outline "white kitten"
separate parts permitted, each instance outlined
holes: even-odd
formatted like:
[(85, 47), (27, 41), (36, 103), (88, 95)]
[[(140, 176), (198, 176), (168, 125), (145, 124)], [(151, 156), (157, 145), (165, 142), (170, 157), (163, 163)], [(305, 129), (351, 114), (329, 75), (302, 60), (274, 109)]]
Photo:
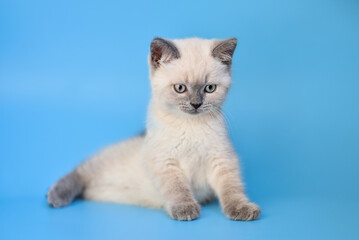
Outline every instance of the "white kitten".
[(151, 51), (149, 59), (151, 83), (153, 95), (149, 106), (146, 133), (109, 147), (86, 161), (51, 187), (47, 195), (48, 201), (54, 208), (70, 204), (75, 197), (81, 196), (88, 200), (117, 202), (152, 207), (164, 207), (172, 218), (180, 220), (195, 220), (200, 214), (200, 204), (208, 202), (217, 196), (226, 215), (233, 220), (251, 220), (259, 218), (260, 210), (255, 204), (249, 202), (245, 195), (239, 173), (237, 157), (230, 142), (222, 115), (221, 108), (231, 83), (231, 66), (233, 53), (237, 43), (237, 39), (217, 40), (192, 39), (170, 40), (155, 38), (151, 43)]

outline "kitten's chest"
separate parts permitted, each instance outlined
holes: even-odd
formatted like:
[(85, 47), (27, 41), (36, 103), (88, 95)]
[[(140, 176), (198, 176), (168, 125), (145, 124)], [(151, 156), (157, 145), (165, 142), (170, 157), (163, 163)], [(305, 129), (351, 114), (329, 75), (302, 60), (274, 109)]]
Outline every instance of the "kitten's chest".
[(196, 199), (201, 203), (207, 201), (214, 194), (210, 187), (208, 183), (207, 176), (210, 159), (210, 149), (214, 147), (211, 142), (211, 139), (206, 133), (198, 131), (199, 132), (194, 131), (190, 132), (183, 132), (178, 138), (176, 142), (175, 149), (175, 157), (178, 161), (182, 170), (188, 179)]
[(174, 143), (173, 148), (174, 158), (177, 159), (181, 167), (184, 171), (188, 178), (196, 182), (204, 181), (202, 176), (206, 175), (207, 170), (210, 159), (210, 153), (214, 146), (212, 146), (212, 140), (208, 133), (201, 131), (201, 129), (195, 130), (191, 129), (186, 131), (184, 130), (176, 137)]
[(181, 162), (185, 162), (189, 161), (192, 162), (203, 161), (208, 157), (208, 153), (211, 148), (212, 140), (208, 133), (204, 132), (199, 129), (194, 129), (196, 130), (190, 129), (185, 129), (178, 132), (173, 139), (173, 151), (176, 156), (175, 157)]

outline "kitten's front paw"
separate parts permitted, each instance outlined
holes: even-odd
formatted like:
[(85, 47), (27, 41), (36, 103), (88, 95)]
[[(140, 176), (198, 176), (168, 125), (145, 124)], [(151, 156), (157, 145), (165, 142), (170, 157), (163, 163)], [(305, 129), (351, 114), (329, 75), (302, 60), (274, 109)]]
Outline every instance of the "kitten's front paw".
[(201, 212), (200, 207), (195, 201), (190, 201), (192, 202), (176, 203), (174, 204), (169, 206), (168, 211), (168, 212), (171, 217), (171, 218), (182, 221), (188, 221), (193, 220), (199, 217)]
[(234, 202), (226, 206), (224, 210), (226, 214), (230, 219), (235, 220), (249, 221), (258, 219), (260, 215), (260, 209), (256, 204), (248, 202)]

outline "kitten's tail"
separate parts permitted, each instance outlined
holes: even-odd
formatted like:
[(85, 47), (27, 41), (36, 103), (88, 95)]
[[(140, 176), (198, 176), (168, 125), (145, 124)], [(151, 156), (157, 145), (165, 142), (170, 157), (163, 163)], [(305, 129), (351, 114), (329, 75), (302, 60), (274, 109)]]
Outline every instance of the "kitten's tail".
[(85, 185), (81, 179), (77, 171), (77, 169), (76, 169), (66, 175), (59, 180), (51, 187), (47, 193), (47, 200), (50, 205), (56, 208), (66, 206), (70, 204), (75, 198), (80, 196), (83, 192), (85, 187)]

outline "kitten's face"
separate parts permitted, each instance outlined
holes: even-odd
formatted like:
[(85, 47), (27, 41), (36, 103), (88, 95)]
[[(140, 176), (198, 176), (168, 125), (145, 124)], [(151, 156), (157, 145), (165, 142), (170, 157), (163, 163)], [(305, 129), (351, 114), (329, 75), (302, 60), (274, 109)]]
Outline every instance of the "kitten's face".
[(227, 93), (231, 82), (231, 60), (236, 44), (236, 39), (231, 39), (222, 41), (216, 40), (191, 39), (175, 40), (171, 41), (160, 39), (154, 39), (151, 44), (150, 66), (151, 68), (151, 82), (153, 93), (156, 103), (161, 105), (164, 110), (176, 113), (195, 115), (207, 113), (211, 114), (218, 112), (225, 99)]

